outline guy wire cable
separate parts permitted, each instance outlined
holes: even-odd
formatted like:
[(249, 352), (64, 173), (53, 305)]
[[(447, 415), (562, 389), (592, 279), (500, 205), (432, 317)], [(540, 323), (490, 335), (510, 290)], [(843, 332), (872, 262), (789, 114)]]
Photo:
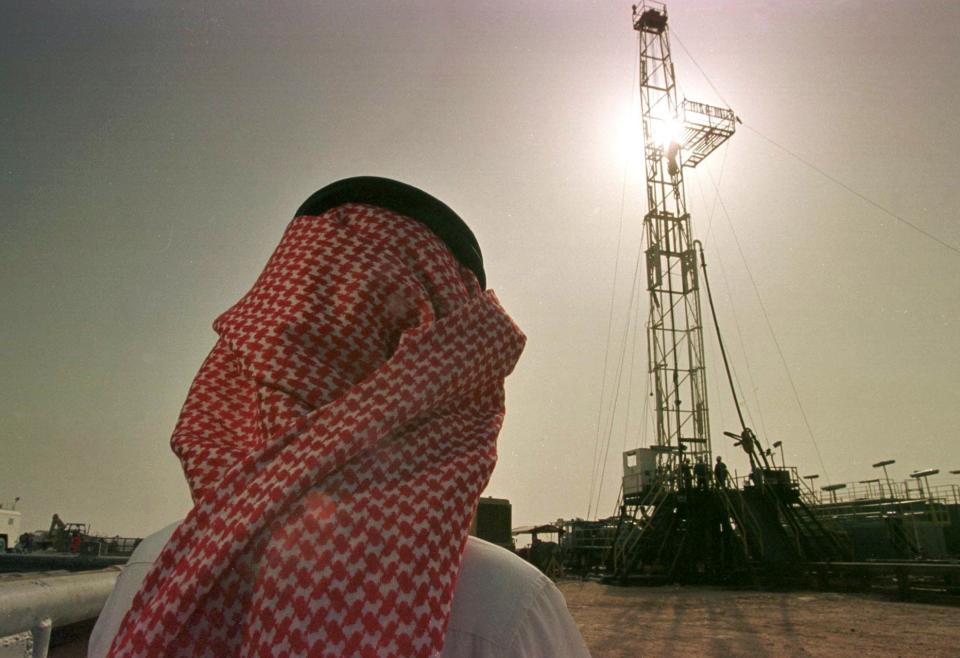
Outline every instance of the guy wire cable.
[[(841, 188), (883, 213), (891, 217), (917, 232), (955, 253), (960, 254), (960, 248), (942, 239), (918, 225), (870, 198), (825, 170), (786, 147), (765, 135), (752, 126), (743, 122), (738, 116), (738, 122), (756, 135), (789, 155)], [(677, 35), (674, 29), (671, 33), (691, 61), (701, 73), (710, 87), (727, 108), (732, 107), (719, 91), (705, 71), (699, 64)]]
[(814, 434), (805, 410), (801, 401), (797, 387), (771, 322), (757, 284), (749, 265), (731, 219), (718, 189), (717, 196), (723, 214), (727, 222), (757, 299), (764, 319), (788, 379), (805, 426), (813, 444), (819, 463), (824, 473), (829, 479), (829, 474), (823, 460)]
[[(600, 472), (599, 484), (596, 493), (597, 504), (594, 509), (598, 511), (600, 499), (602, 494), (602, 486), (605, 475), (605, 469), (615, 421), (623, 370), (624, 358), (629, 337), (630, 327), (634, 317), (634, 303), (638, 298), (636, 291), (636, 283), (639, 277), (639, 269), (643, 252), (642, 247), (638, 251), (628, 307), (627, 318), (618, 366), (617, 373), (615, 377), (616, 383), (610, 414), (610, 419), (606, 438), (605, 447), (602, 451), (602, 458), (599, 464)], [(591, 508), (588, 506), (588, 519)]]
[[(622, 185), (618, 235), (614, 263), (614, 271), (609, 308), (608, 323), (603, 362), (600, 399), (597, 415), (595, 441), (592, 461), (590, 486), (588, 494), (588, 505), (587, 518), (589, 518), (598, 466), (603, 409), (606, 388), (607, 372), (613, 323), (613, 319), (621, 246), (623, 233), (625, 202), (627, 182), (630, 166), (629, 156), (625, 161)], [(639, 92), (638, 72), (640, 51), (638, 34), (637, 39), (637, 55), (634, 59), (633, 69), (630, 80), (631, 96), (632, 102), (636, 102)]]
[[(748, 375), (748, 380), (758, 416), (759, 424), (763, 436), (769, 436), (763, 415), (757, 387), (750, 364), (749, 353), (745, 345), (732, 294), (721, 252), (716, 246), (714, 242), (710, 240), (709, 244), (713, 245), (716, 261), (719, 265), (724, 291), (726, 295), (742, 356)], [(748, 404), (746, 396), (736, 368), (731, 366), (735, 382), (744, 403), (747, 418), (750, 422), (752, 427), (756, 427), (752, 412), (752, 405)], [(710, 226), (707, 232), (708, 241), (712, 234), (712, 220), (718, 203), (719, 195), (715, 193), (710, 215)], [(703, 189), (701, 177), (697, 175), (698, 188), (704, 203), (706, 204), (706, 194)], [(719, 177), (714, 187), (719, 191)], [(724, 173), (721, 167), (720, 177)]]

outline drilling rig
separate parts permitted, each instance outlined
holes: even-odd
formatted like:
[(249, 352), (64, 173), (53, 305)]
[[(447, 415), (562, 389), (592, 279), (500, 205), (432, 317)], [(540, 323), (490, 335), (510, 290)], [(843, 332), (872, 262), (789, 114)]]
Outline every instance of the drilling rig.
[(801, 502), (796, 473), (782, 464), (778, 469), (770, 463), (758, 437), (746, 424), (734, 394), (741, 426), (739, 432), (727, 433), (748, 456), (752, 471), (745, 484), (714, 478), (705, 367), (700, 288), (705, 287), (731, 389), (732, 378), (712, 304), (702, 247), (692, 235), (684, 188), (684, 169), (693, 169), (734, 134), (739, 120), (731, 109), (679, 98), (670, 47), (667, 9), (662, 3), (647, 1), (633, 7), (633, 27), (639, 38), (639, 92), (642, 117), (647, 204), (643, 230), (649, 310), (647, 327), (649, 374), (652, 379), (656, 433), (655, 444), (623, 453), (624, 473), (619, 519), (608, 557), (608, 570), (617, 580), (656, 579), (708, 582), (754, 581), (772, 573), (788, 573), (797, 562), (843, 557), (843, 548)]

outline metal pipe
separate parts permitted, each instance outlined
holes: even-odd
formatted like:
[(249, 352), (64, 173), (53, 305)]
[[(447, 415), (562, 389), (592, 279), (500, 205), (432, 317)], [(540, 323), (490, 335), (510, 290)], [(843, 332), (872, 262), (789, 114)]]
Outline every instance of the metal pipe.
[(39, 577), (28, 577), (0, 582), (0, 636), (11, 635), (36, 628), (44, 619), (49, 619), (54, 627), (90, 620), (97, 618), (114, 587), (121, 568), (113, 567), (103, 570)]
[(731, 371), (722, 337), (720, 332), (708, 278), (706, 272), (706, 266), (703, 248), (700, 240), (694, 240), (693, 244), (699, 251), (701, 264), (704, 274), (704, 279), (708, 296), (708, 300), (725, 369), (735, 407), (741, 426), (741, 432), (746, 429), (746, 425), (734, 384)]

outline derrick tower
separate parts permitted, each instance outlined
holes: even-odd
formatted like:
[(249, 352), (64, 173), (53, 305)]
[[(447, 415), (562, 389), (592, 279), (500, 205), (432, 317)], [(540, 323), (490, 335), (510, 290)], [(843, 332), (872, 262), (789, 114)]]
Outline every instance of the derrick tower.
[(662, 461), (672, 462), (678, 454), (711, 462), (711, 450), (698, 270), (683, 183), (684, 168), (696, 166), (735, 132), (735, 117), (732, 110), (684, 100), (678, 103), (675, 75), (669, 43), (666, 6), (653, 1), (633, 6), (633, 25), (639, 36), (639, 84), (644, 140), (644, 155), (648, 211), (644, 218), (647, 288), (649, 292), (648, 347), (649, 369), (654, 381), (657, 445)]
[[(737, 119), (732, 110), (683, 99), (679, 102), (669, 40), (666, 6), (647, 0), (633, 7), (633, 26), (639, 37), (639, 86), (644, 137), (644, 158), (648, 209), (644, 219), (643, 235), (649, 296), (648, 343), (649, 372), (654, 381), (657, 444), (625, 452), (620, 513), (606, 558), (607, 573), (616, 580), (670, 579), (692, 581), (755, 580), (762, 573), (778, 580), (795, 572), (799, 563), (815, 559), (834, 559), (847, 553), (834, 534), (822, 525), (799, 498), (799, 485), (790, 469), (769, 464), (756, 436), (744, 423), (739, 404), (740, 433), (725, 432), (748, 454), (751, 466), (750, 479), (741, 483), (724, 477), (710, 483), (711, 452), (700, 294), (701, 279), (713, 310), (702, 248), (692, 236), (684, 189), (683, 170), (697, 166), (734, 133)], [(731, 390), (732, 378), (715, 314), (713, 319)], [(702, 467), (685, 461), (705, 460)]]

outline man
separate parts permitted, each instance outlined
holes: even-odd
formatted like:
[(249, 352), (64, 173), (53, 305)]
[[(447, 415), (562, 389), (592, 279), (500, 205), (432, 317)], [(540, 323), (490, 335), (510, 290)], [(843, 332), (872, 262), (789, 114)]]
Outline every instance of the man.
[(714, 477), (718, 488), (725, 488), (728, 474), (727, 467), (720, 456), (717, 456), (716, 460), (716, 464), (714, 468)]
[(680, 477), (683, 490), (688, 491), (693, 488), (693, 474), (689, 459), (685, 457), (681, 459), (680, 468)]
[(170, 443), (183, 464), (195, 505), (184, 521), (142, 545), (140, 574), (120, 583), (91, 638), (91, 655), (132, 656), (385, 656), (588, 655), (557, 590), (506, 553), (467, 539), (469, 523), (496, 459), (496, 440), (504, 415), (503, 381), (519, 357), (526, 339), (485, 286), (482, 258), (473, 234), (450, 208), (420, 190), (391, 180), (365, 177), (341, 181), (319, 191), (302, 205), (251, 291), (213, 323), (220, 338), (193, 383)]
[(707, 465), (702, 457), (698, 457), (694, 469), (694, 474), (696, 478), (697, 486), (698, 490), (705, 490), (708, 488), (710, 472), (709, 466)]

